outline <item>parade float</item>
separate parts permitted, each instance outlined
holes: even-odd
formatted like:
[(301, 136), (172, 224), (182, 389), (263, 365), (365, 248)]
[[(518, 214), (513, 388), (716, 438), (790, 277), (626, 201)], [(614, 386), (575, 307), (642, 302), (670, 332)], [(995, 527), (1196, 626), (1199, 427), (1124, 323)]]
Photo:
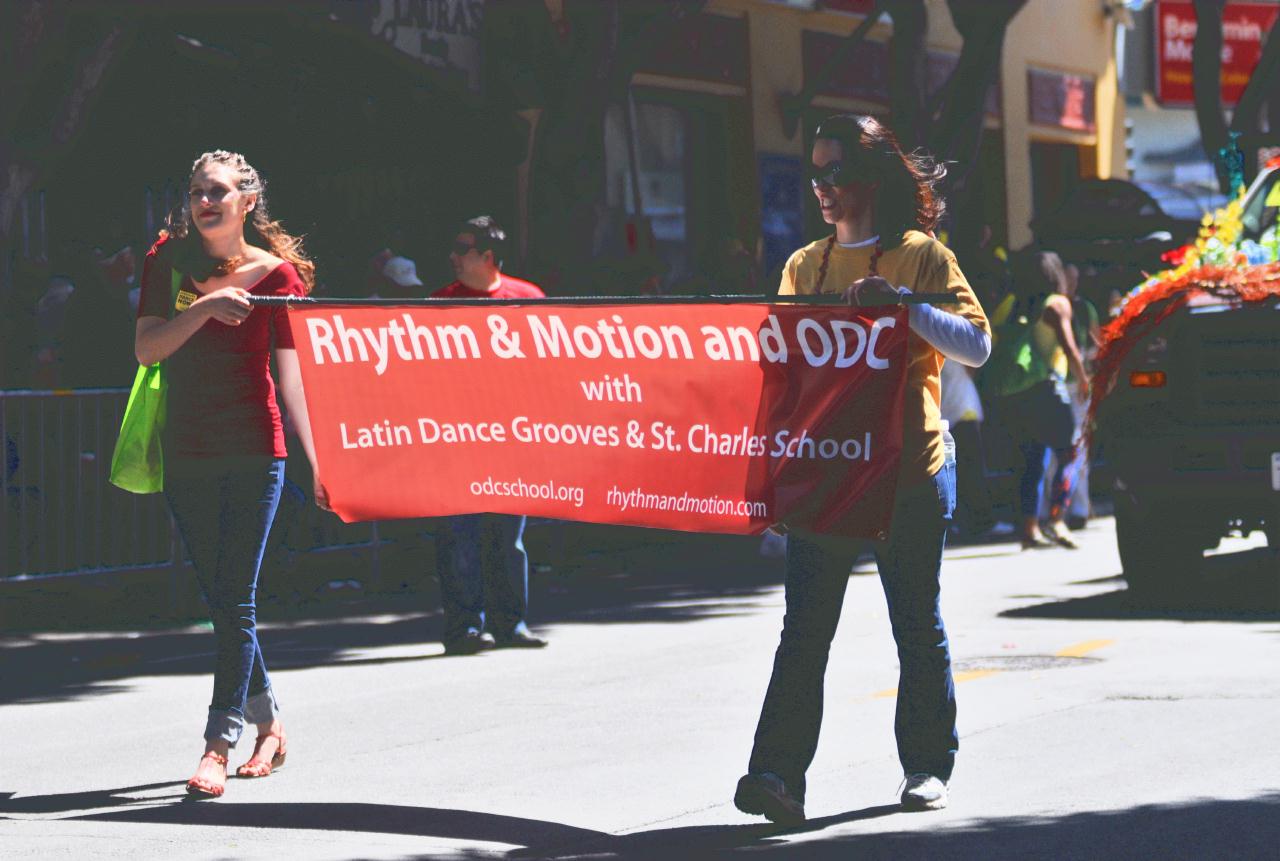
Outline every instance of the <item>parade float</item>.
[(1102, 331), (1093, 379), (1089, 423), (1095, 454), (1106, 462), (1113, 475), (1117, 542), (1129, 589), (1152, 598), (1176, 598), (1202, 577), (1201, 555), (1227, 535), (1263, 530), (1274, 553), (1280, 545), (1280, 246), (1276, 221), (1280, 206), (1280, 158), (1268, 163), (1254, 183), (1223, 208), (1205, 215), (1196, 241), (1162, 256), (1170, 267), (1147, 278), (1117, 302), (1112, 320)]

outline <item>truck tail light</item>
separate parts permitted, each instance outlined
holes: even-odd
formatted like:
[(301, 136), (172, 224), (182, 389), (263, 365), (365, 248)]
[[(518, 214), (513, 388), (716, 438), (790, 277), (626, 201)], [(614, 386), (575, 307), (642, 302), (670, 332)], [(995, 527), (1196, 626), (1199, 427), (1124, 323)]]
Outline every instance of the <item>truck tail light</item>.
[(1167, 377), (1165, 371), (1155, 370), (1149, 371), (1132, 371), (1129, 376), (1129, 382), (1132, 387), (1141, 388), (1157, 388), (1164, 387), (1167, 381)]

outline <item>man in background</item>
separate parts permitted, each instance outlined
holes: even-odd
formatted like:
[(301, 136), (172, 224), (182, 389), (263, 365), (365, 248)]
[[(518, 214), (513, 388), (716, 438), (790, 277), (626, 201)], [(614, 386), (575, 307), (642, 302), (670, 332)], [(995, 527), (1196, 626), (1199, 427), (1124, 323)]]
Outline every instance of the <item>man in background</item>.
[[(525, 620), (528, 594), (528, 562), (522, 539), (526, 516), (490, 513), (447, 517), (437, 535), (437, 557), (444, 615), (444, 643), (446, 655), (466, 655), (493, 648), (542, 648), (548, 643), (530, 632)], [(491, 216), (479, 216), (464, 223), (456, 234), (449, 257), (457, 280), (432, 294), (437, 298), (544, 298), (544, 292), (534, 284), (501, 273), (507, 242), (505, 233)]]

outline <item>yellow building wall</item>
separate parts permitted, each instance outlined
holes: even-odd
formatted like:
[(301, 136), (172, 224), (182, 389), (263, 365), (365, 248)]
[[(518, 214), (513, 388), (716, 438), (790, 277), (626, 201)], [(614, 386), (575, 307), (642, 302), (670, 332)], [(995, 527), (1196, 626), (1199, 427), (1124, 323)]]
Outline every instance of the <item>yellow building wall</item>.
[[(1004, 135), (1007, 157), (1006, 173), (1011, 246), (1018, 247), (1031, 241), (1032, 191), (1030, 145), (1033, 141), (1073, 143), (1091, 150), (1097, 176), (1125, 178), (1124, 102), (1119, 93), (1115, 54), (1115, 23), (1097, 0), (1030, 0), (1010, 25), (1005, 44), (1002, 74), (1004, 113)], [(1032, 124), (1029, 117), (1027, 69), (1031, 67), (1086, 76), (1095, 80), (1095, 134), (1087, 134)]]
[[(1013, 21), (1006, 38), (1001, 75), (1009, 237), (1011, 247), (1019, 247), (1031, 241), (1032, 193), (1030, 143), (1037, 140), (1074, 143), (1087, 149), (1082, 162), (1095, 164), (1098, 177), (1124, 176), (1124, 102), (1119, 95), (1114, 52), (1114, 21), (1104, 13), (1100, 0), (1030, 0)], [(782, 96), (800, 92), (803, 87), (802, 35), (805, 29), (847, 35), (861, 22), (861, 17), (845, 13), (807, 9), (761, 0), (710, 0), (707, 12), (747, 18), (751, 72), (749, 94), (756, 152), (799, 155), (804, 135), (798, 130), (791, 137), (784, 133)], [(1028, 66), (1084, 76), (1095, 81), (1095, 134), (1085, 134), (1031, 124), (1029, 117), (1027, 74)], [(929, 23), (926, 40), (929, 48), (958, 54), (963, 41), (952, 23), (945, 0), (927, 0)], [(811, 103), (816, 107), (838, 110), (884, 110), (882, 105), (819, 96)], [(868, 38), (887, 42), (893, 27), (886, 16), (872, 28)]]

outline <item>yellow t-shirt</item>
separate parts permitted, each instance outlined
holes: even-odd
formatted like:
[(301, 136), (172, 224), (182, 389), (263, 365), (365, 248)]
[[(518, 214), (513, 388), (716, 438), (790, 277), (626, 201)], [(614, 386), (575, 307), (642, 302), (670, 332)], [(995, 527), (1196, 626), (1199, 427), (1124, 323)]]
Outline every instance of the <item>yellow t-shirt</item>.
[[(1031, 333), (1032, 343), (1047, 367), (1060, 378), (1065, 379), (1068, 373), (1069, 365), (1065, 350), (1060, 343), (1056, 331), (1046, 322), (1042, 311), (1040, 317), (1033, 327)], [(1048, 296), (1044, 304), (1046, 308), (1051, 304), (1058, 308), (1060, 314), (1064, 309), (1070, 311), (1070, 301), (1059, 293)]]
[[(945, 458), (940, 425), (940, 374), (944, 356), (912, 331), (908, 340), (908, 367), (903, 409), (904, 433), (900, 481), (910, 483), (927, 479), (943, 467)], [(991, 329), (983, 309), (959, 267), (952, 251), (920, 231), (908, 231), (899, 247), (884, 252), (878, 263), (878, 274), (894, 286), (905, 286), (915, 293), (953, 293), (960, 299), (958, 303), (938, 307), (966, 318), (990, 335)], [(795, 252), (784, 266), (779, 292), (783, 295), (841, 294), (851, 283), (867, 276), (873, 247), (845, 248), (834, 244), (824, 282), (818, 290), (817, 280), (828, 239), (824, 238)]]

